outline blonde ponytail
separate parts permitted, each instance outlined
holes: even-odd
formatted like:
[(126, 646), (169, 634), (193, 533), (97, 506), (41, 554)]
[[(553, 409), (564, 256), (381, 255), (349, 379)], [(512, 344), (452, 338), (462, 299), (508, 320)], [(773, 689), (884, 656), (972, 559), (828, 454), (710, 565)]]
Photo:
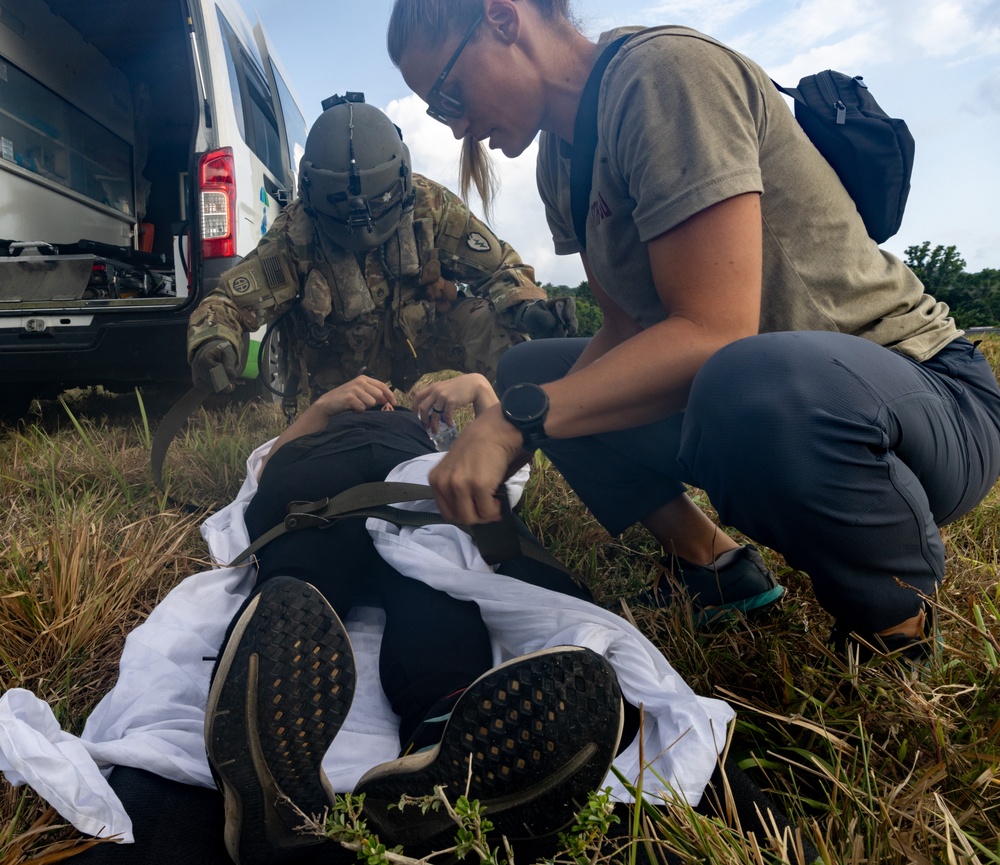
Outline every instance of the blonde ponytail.
[(499, 190), (499, 180), (493, 160), (482, 143), (467, 135), (463, 141), (459, 175), (460, 191), (462, 198), (468, 201), (469, 192), (474, 187), (482, 203), (484, 216), (487, 222), (491, 221), (493, 205)]

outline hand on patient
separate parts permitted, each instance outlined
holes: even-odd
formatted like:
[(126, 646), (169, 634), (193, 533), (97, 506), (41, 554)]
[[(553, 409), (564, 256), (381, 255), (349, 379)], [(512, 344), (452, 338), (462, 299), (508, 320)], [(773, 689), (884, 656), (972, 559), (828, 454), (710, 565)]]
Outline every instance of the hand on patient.
[(532, 457), (522, 446), (523, 440), (520, 432), (503, 418), (498, 403), (489, 408), (464, 430), (445, 456), (430, 472), (428, 481), (433, 490), (440, 512), (447, 520), (470, 524), (494, 522), (502, 517), (498, 495), (499, 486)]
[(461, 407), (471, 404), (476, 416), (499, 401), (490, 383), (484, 376), (472, 373), (437, 382), (425, 387), (414, 393), (412, 408), (430, 434), (436, 434), (442, 425), (453, 426), (455, 422), (455, 412)]
[(314, 413), (321, 415), (324, 421), (332, 416), (346, 411), (363, 412), (378, 406), (383, 410), (392, 410), (396, 402), (395, 397), (390, 387), (383, 382), (367, 376), (361, 375), (323, 394), (303, 413), (302, 420)]

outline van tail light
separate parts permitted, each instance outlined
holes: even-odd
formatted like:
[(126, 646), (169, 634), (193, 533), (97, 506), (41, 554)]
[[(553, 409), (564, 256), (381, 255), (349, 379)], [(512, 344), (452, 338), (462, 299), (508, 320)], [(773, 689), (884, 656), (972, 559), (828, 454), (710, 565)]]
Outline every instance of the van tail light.
[(235, 169), (232, 147), (225, 147), (205, 154), (199, 163), (199, 185), (202, 255), (203, 259), (236, 256)]

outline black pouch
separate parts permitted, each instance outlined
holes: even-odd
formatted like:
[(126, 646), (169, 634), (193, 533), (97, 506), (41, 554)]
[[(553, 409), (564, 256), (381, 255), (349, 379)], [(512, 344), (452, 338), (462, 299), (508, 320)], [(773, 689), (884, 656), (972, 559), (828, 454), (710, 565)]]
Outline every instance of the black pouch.
[(913, 138), (903, 120), (889, 117), (872, 96), (861, 76), (852, 77), (831, 69), (801, 78), (797, 88), (775, 87), (795, 100), (795, 117), (812, 142), (832, 166), (854, 201), (870, 236), (879, 244), (895, 234), (900, 226), (909, 190), (915, 147)]

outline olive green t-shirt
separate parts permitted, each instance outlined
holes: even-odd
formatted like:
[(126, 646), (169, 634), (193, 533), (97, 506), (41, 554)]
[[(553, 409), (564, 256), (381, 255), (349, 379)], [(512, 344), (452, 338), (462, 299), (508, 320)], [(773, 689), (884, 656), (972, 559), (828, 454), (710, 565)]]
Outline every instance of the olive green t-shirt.
[[(636, 31), (611, 61), (602, 80), (598, 105), (598, 137), (587, 221), (587, 256), (596, 278), (610, 297), (645, 329), (669, 316), (656, 293), (645, 244), (711, 205), (747, 192), (761, 193), (763, 244), (761, 332), (800, 330), (838, 331), (863, 337), (922, 361), (960, 335), (946, 306), (926, 294), (916, 274), (870, 239), (855, 205), (829, 164), (810, 142), (767, 74), (749, 59), (694, 30), (678, 27), (628, 28), (602, 35), (601, 46), (627, 32)], [(542, 133), (536, 176), (558, 254), (579, 252), (570, 203), (570, 145), (551, 133)]]

